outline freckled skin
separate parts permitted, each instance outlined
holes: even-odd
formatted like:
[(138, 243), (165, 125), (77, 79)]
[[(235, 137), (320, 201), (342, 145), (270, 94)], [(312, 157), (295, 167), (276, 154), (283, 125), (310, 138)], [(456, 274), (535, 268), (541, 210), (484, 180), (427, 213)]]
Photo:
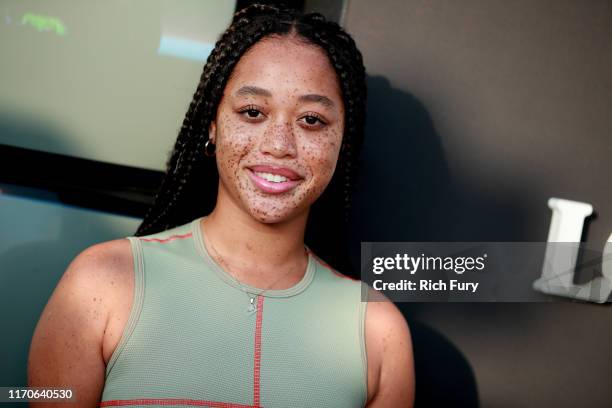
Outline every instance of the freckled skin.
[[(216, 157), (220, 178), (219, 196), (226, 195), (241, 209), (262, 223), (273, 223), (291, 219), (305, 212), (322, 193), (329, 183), (334, 173), (338, 159), (344, 128), (344, 107), (339, 84), (335, 72), (323, 50), (292, 37), (269, 37), (255, 44), (240, 60), (227, 84), (214, 121), (211, 125), (210, 136), (216, 145)], [(259, 190), (249, 177), (247, 167), (262, 164), (286, 167), (296, 172), (303, 178), (294, 189), (280, 194), (271, 194)], [(270, 96), (254, 95), (237, 95), (237, 91), (246, 86), (262, 88), (269, 92)], [(323, 95), (333, 102), (331, 107), (315, 101), (299, 99), (305, 94)], [(243, 110), (252, 107), (251, 113)]]

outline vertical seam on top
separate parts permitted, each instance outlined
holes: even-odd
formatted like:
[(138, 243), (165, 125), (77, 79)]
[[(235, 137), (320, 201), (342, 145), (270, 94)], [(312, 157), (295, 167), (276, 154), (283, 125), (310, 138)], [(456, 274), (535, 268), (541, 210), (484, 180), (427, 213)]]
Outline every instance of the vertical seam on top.
[(263, 316), (263, 310), (264, 296), (258, 296), (257, 307), (257, 313), (254, 344), (254, 364), (253, 387), (253, 406), (260, 407), (260, 379), (261, 357), (261, 332)]

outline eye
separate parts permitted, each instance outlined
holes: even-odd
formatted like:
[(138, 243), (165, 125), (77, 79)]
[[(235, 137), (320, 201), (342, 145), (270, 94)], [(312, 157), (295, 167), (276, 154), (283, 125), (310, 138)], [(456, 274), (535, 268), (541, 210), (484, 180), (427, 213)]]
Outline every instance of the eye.
[(257, 121), (263, 119), (265, 116), (260, 109), (254, 106), (250, 105), (240, 110), (237, 112), (248, 120), (253, 121)]
[(257, 118), (261, 113), (261, 112), (255, 109), (249, 109), (245, 111), (245, 112), (249, 118)]
[(321, 128), (327, 125), (327, 122), (319, 115), (313, 112), (306, 114), (299, 119), (308, 128), (316, 129)]

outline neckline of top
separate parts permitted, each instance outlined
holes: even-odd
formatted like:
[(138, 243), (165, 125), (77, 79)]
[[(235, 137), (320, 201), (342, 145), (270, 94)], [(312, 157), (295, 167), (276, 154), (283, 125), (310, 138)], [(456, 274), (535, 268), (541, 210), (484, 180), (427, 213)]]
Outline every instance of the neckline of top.
[(215, 273), (221, 280), (239, 290), (247, 292), (254, 295), (260, 295), (266, 297), (287, 297), (294, 296), (304, 291), (310, 284), (314, 278), (316, 266), (316, 262), (309, 248), (305, 245), (308, 255), (308, 261), (305, 274), (299, 282), (289, 288), (281, 289), (266, 289), (259, 288), (239, 282), (220, 265), (215, 261), (209, 253), (204, 242), (205, 232), (201, 225), (201, 221), (207, 216), (203, 216), (192, 221), (191, 228), (194, 239), (193, 241), (197, 251), (204, 261)]

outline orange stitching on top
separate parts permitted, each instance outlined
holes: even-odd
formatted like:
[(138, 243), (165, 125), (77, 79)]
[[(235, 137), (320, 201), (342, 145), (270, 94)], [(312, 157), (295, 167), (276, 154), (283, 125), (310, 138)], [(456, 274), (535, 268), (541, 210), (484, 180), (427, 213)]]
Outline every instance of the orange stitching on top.
[(164, 239), (154, 238), (140, 238), (142, 241), (166, 243), (176, 239), (180, 239), (187, 238), (192, 236), (192, 232), (182, 235), (174, 235)]

